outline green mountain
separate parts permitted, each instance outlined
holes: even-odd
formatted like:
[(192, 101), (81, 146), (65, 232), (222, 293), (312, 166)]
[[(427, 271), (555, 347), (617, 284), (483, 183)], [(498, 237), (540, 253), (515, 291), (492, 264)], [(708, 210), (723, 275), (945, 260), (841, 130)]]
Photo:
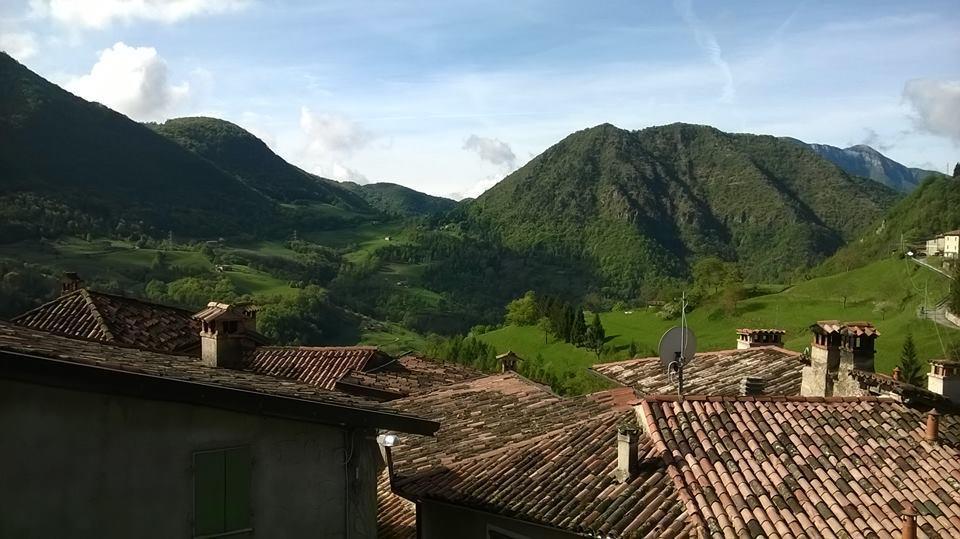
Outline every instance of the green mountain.
[(748, 281), (780, 280), (797, 274), (827, 258), (892, 205), (898, 196), (894, 191), (868, 180), (851, 176), (807, 148), (770, 136), (725, 133), (707, 126), (675, 124), (631, 132), (606, 124), (572, 134), (481, 195), (469, 208), (470, 215), (500, 237), (506, 247), (519, 250), (536, 249), (591, 261), (604, 281), (617, 294), (635, 294), (669, 276), (687, 276), (690, 264), (699, 257), (712, 256), (738, 262)]
[(362, 212), (370, 212), (369, 205), (337, 182), (310, 174), (288, 163), (270, 150), (266, 144), (249, 132), (228, 121), (205, 117), (187, 117), (168, 120), (161, 124), (148, 124), (154, 130), (194, 153), (206, 159), (239, 179), (250, 188), (268, 197), (283, 203), (305, 203), (316, 202), (334, 205), (347, 209)]
[(167, 137), (108, 108), (77, 97), (38, 76), (7, 55), (0, 52), (0, 166), (0, 237), (6, 242), (28, 237), (93, 234), (133, 237), (143, 234), (160, 237), (172, 232), (180, 237), (199, 238), (238, 235), (278, 236), (288, 234), (290, 229), (332, 228), (372, 217), (376, 213), (360, 198), (331, 181), (317, 178), (283, 162), (259, 141), (230, 123), (198, 119), (168, 122), (169, 127), (157, 126)]
[(404, 217), (419, 216), (428, 216), (446, 213), (457, 206), (457, 202), (450, 199), (428, 195), (401, 185), (386, 182), (367, 184), (359, 184), (351, 182), (343, 182), (343, 186), (357, 194), (374, 208), (388, 215)]
[(960, 228), (960, 177), (950, 177), (939, 175), (927, 179), (918, 187), (894, 206), (881, 218), (875, 220), (862, 236), (839, 251), (818, 269), (817, 274), (826, 275), (858, 267), (888, 256), (892, 253), (917, 247), (926, 240), (940, 233)]

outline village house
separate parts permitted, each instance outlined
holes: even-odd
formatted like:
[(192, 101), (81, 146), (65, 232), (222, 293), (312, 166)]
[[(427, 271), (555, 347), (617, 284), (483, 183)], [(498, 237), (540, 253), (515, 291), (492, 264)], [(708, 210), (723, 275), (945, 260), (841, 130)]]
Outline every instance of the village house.
[(942, 256), (948, 258), (958, 258), (960, 255), (960, 230), (953, 230), (939, 235), (926, 241), (926, 252), (927, 256)]
[(376, 478), (382, 462), (376, 439), (381, 429), (428, 436), (437, 430), (437, 423), (374, 402), (300, 382), (205, 364), (194, 357), (157, 353), (56, 335), (0, 322), (0, 428), (9, 435), (0, 447), (1, 506), (0, 537), (305, 537), (372, 538), (376, 536)]

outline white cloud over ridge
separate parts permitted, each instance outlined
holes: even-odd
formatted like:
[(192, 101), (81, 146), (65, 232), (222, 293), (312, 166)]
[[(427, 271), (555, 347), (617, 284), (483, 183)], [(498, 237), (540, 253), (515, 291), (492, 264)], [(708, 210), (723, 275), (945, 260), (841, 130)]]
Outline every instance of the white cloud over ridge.
[(33, 34), (25, 32), (4, 31), (0, 28), (0, 50), (8, 53), (9, 55), (22, 62), (35, 56), (38, 50), (37, 42)]
[(305, 106), (301, 107), (299, 123), (302, 134), (306, 137), (306, 143), (302, 151), (303, 161), (312, 173), (342, 181), (352, 181), (358, 183), (368, 183), (366, 176), (343, 163), (356, 152), (368, 146), (376, 136), (360, 124), (340, 114), (328, 113), (315, 113)]
[(163, 119), (165, 114), (188, 95), (190, 90), (189, 83), (174, 85), (169, 82), (167, 65), (153, 47), (132, 47), (118, 41), (113, 47), (101, 51), (97, 62), (88, 74), (72, 79), (65, 84), (66, 89), (86, 99), (99, 102), (115, 110), (138, 120)]
[(31, 0), (30, 5), (34, 15), (48, 18), (68, 26), (96, 29), (102, 29), (117, 21), (127, 23), (138, 20), (172, 23), (195, 16), (219, 14), (241, 10), (251, 4), (250, 0)]
[(512, 171), (516, 168), (517, 160), (516, 156), (509, 144), (495, 138), (491, 138), (481, 137), (475, 134), (471, 134), (464, 142), (463, 149), (473, 151), (477, 153), (481, 160), (503, 167), (508, 171)]
[(913, 79), (904, 84), (903, 97), (911, 106), (915, 114), (913, 118), (915, 127), (919, 130), (949, 138), (960, 145), (960, 80)]

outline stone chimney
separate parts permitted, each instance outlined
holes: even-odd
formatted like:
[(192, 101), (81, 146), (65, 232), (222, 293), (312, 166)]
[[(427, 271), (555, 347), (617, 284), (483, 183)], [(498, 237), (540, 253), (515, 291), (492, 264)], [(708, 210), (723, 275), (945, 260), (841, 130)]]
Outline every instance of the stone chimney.
[(955, 403), (960, 403), (960, 362), (956, 361), (938, 360), (930, 361), (931, 369), (928, 375), (928, 382), (927, 387), (929, 391), (939, 394), (951, 400)]
[(786, 331), (779, 329), (760, 329), (742, 328), (737, 330), (737, 349), (745, 349), (769, 346), (783, 346), (782, 338)]
[(802, 376), (801, 395), (823, 397), (833, 395), (833, 386), (840, 361), (840, 349), (842, 324), (834, 319), (829, 321), (820, 321), (810, 326), (812, 334), (812, 341), (810, 345), (810, 364), (802, 368)]
[(65, 272), (61, 282), (61, 295), (69, 294), (83, 288), (84, 282), (76, 272)]
[(764, 390), (764, 379), (757, 377), (745, 377), (741, 379), (740, 388), (740, 396), (758, 396), (763, 394)]
[(497, 358), (501, 364), (502, 372), (506, 373), (507, 372), (516, 371), (517, 366), (521, 358), (511, 351), (507, 351), (506, 353), (498, 355)]
[(233, 368), (238, 366), (247, 352), (254, 348), (263, 341), (256, 332), (256, 309), (249, 306), (231, 305), (211, 301), (206, 308), (195, 314), (192, 318), (200, 322), (201, 351), (201, 363), (207, 366)]
[(853, 369), (870, 372), (874, 372), (875, 342), (880, 334), (870, 322), (847, 322), (841, 330), (840, 361), (843, 366)]
[(639, 458), (638, 451), (640, 434), (638, 428), (634, 426), (622, 425), (618, 427), (617, 444), (617, 468), (615, 472), (615, 476), (618, 482), (624, 483), (635, 477), (639, 471)]

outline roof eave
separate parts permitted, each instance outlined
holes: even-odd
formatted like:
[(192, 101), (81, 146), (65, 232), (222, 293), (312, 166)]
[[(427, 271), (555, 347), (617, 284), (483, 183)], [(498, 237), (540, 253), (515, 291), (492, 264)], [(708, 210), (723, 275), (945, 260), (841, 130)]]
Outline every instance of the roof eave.
[(360, 409), (341, 404), (307, 400), (218, 385), (201, 383), (66, 361), (8, 351), (0, 351), (0, 377), (25, 382), (90, 392), (113, 394), (145, 399), (199, 405), (239, 412), (321, 424), (374, 428), (421, 435), (434, 435), (439, 428), (439, 423), (403, 413)]

